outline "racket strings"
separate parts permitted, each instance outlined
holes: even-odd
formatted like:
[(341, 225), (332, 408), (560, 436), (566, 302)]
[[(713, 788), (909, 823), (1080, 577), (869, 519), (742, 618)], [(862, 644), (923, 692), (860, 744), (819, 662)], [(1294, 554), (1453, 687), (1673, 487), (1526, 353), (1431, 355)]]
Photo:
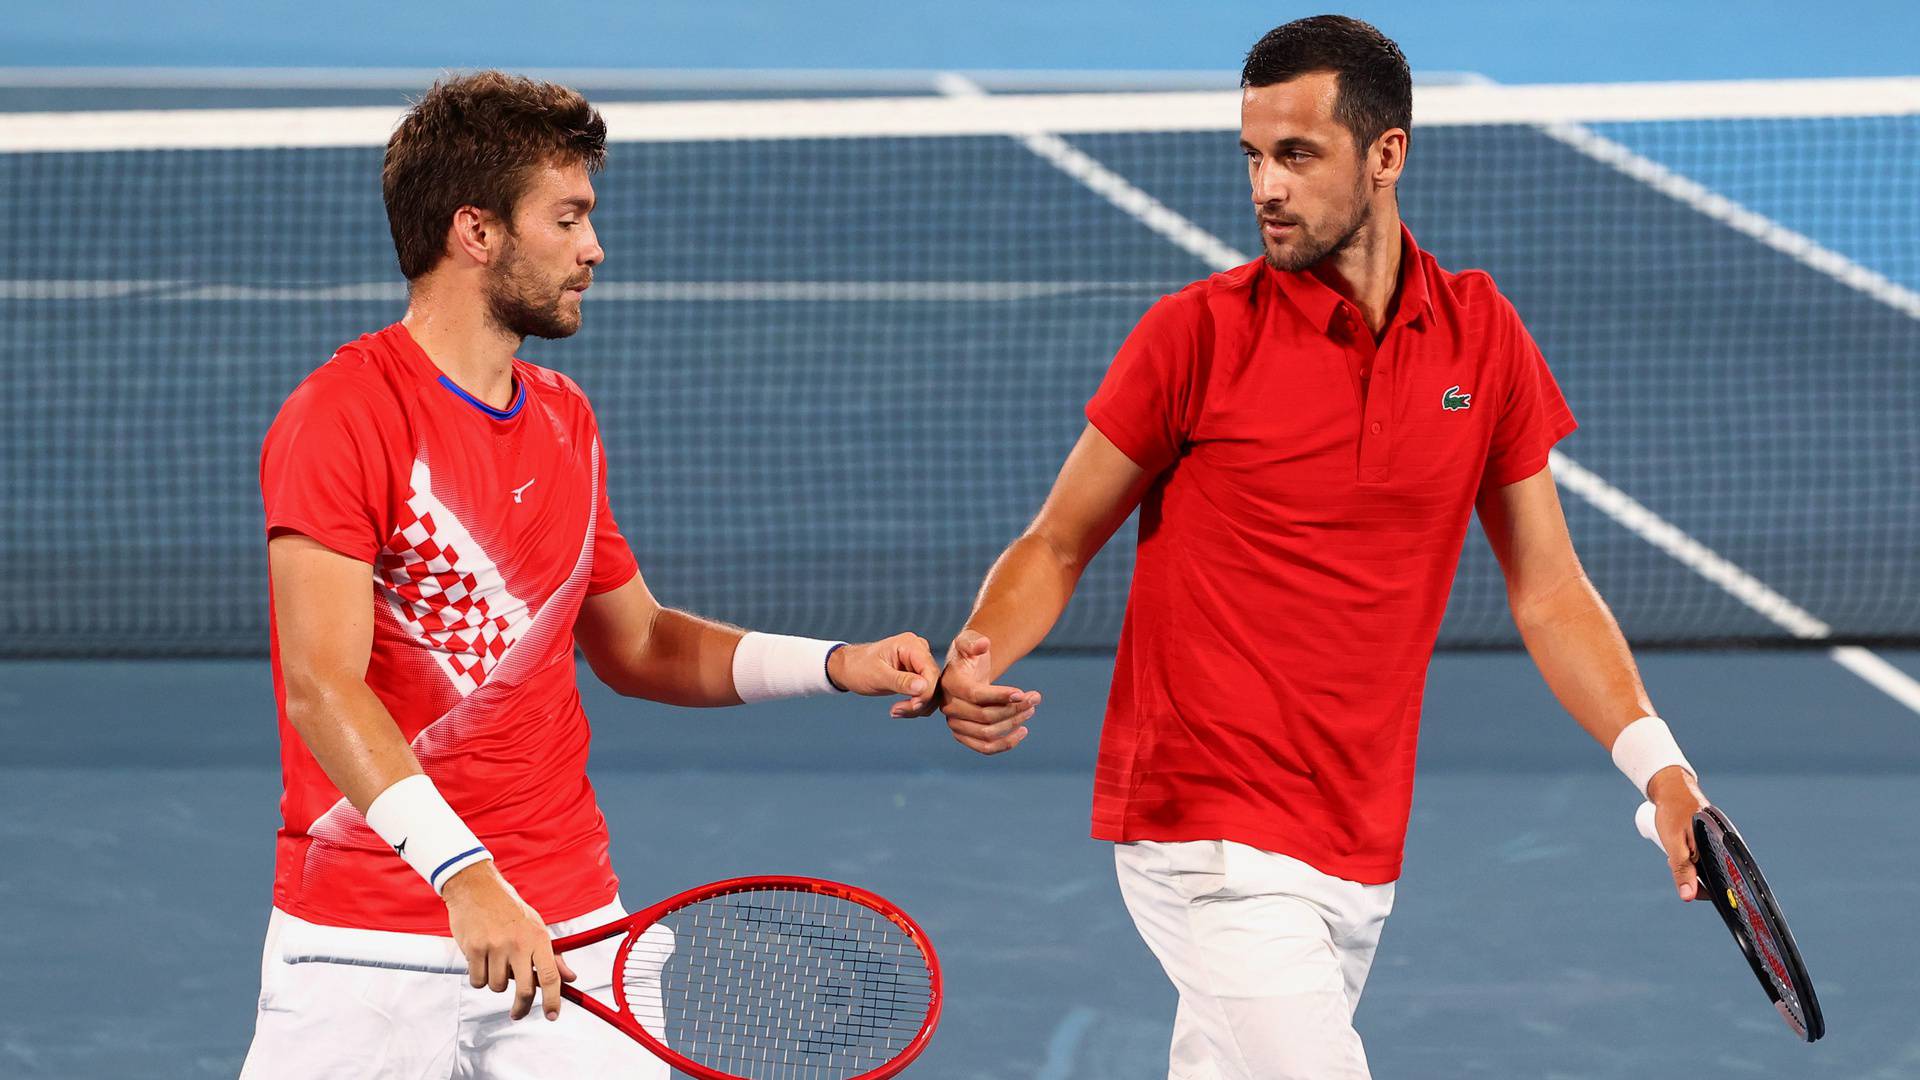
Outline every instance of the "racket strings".
[(1758, 966), (1775, 991), (1782, 1005), (1797, 1019), (1804, 1017), (1804, 1009), (1799, 992), (1785, 962), (1785, 947), (1779, 940), (1764, 913), (1766, 909), (1748, 877), (1741, 870), (1739, 863), (1717, 837), (1709, 837), (1710, 854), (1733, 898), (1734, 915), (1745, 928), (1752, 945), (1758, 952)]
[(932, 978), (923, 952), (910, 936), (880, 913), (857, 903), (813, 892), (762, 890), (715, 897), (674, 913), (644, 931), (628, 951), (621, 975), (628, 1007), (636, 1020), (672, 1049), (705, 1066), (749, 1080), (841, 1080), (875, 1069), (899, 1055), (917, 1036), (932, 1004)]

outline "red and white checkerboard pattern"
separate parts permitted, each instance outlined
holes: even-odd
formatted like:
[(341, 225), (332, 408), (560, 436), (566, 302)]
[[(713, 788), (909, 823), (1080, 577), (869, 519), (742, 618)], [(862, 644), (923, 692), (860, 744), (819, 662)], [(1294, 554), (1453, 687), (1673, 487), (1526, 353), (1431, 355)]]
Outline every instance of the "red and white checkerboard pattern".
[(451, 510), (431, 493), (431, 473), (423, 460), (414, 462), (410, 491), (401, 518), (380, 557), (378, 575), (395, 616), (436, 658), (462, 698), (476, 691), (531, 621), (526, 603), (509, 593), (497, 567)]

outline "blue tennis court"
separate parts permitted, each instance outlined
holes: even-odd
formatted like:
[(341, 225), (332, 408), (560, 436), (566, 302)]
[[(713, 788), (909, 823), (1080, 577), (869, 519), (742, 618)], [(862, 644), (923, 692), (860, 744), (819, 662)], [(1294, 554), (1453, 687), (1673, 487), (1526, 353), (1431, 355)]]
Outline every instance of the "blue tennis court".
[[(1632, 793), (1550, 700), (1525, 659), (1507, 654), (1442, 654), (1432, 672), (1407, 870), (1358, 1019), (1377, 1076), (1635, 1078), (1682, 1061), (1699, 1077), (1904, 1076), (1913, 1064), (1911, 932), (1871, 918), (1920, 891), (1901, 824), (1916, 811), (1914, 715), (1814, 653), (1650, 653), (1643, 662), (1654, 699), (1684, 728), (1710, 794), (1736, 814), (1774, 880), (1821, 993), (1831, 1034), (1813, 1047), (1796, 1042), (1770, 1011), (1709, 910), (1676, 901), (1658, 853), (1631, 832)], [(630, 903), (741, 872), (790, 871), (855, 879), (910, 906), (942, 952), (950, 983), (944, 1024), (913, 1077), (1102, 1080), (1162, 1076), (1174, 994), (1133, 930), (1113, 883), (1110, 846), (1084, 839), (1094, 739), (1110, 660), (1041, 658), (1019, 670), (1051, 703), (1021, 752), (986, 761), (959, 749), (936, 724), (890, 722), (880, 710), (824, 701), (703, 714), (589, 694), (597, 741), (593, 769)], [(44, 988), (21, 988), (0, 1023), (0, 1057), (9, 1075), (28, 1077), (233, 1076), (249, 1039), (269, 890), (272, 829), (235, 826), (262, 818), (279, 794), (266, 670), (255, 662), (11, 663), (0, 723), (7, 747), (4, 947), (23, 970), (46, 973)], [(132, 980), (103, 980), (102, 971), (131, 968)], [(1895, 657), (1920, 670), (1920, 652)]]
[[(1515, 640), (1485, 543), (1470, 535), (1430, 682), (1405, 876), (1357, 1022), (1380, 1078), (1920, 1076), (1914, 933), (1892, 918), (1920, 886), (1904, 824), (1920, 811), (1920, 697), (1899, 698), (1920, 674), (1920, 373), (1920, 114), (1834, 118), (1437, 126), (1417, 131), (1402, 213), (1443, 265), (1489, 269), (1532, 327), (1583, 426), (1561, 449), (1601, 484), (1562, 492), (1577, 546), (1640, 653), (1650, 692), (1768, 869), (1819, 987), (1830, 1034), (1809, 1048), (1783, 1030), (1706, 907), (1678, 904), (1659, 856), (1632, 832), (1633, 793), (1548, 694)], [(377, 146), (0, 154), (0, 342), (13, 386), (0, 407), (7, 513), (0, 540), (0, 946), (24, 972), (0, 1014), (0, 1073), (22, 1077), (233, 1076), (247, 1048), (270, 890), (277, 769), (255, 466), (261, 433), (287, 391), (344, 339), (392, 320), (401, 302), (379, 196)], [(858, 638), (912, 628), (939, 642), (960, 623), (979, 577), (1043, 496), (1112, 350), (1148, 303), (1215, 267), (1009, 137), (972, 136), (622, 142), (598, 185), (597, 224), (608, 252), (578, 338), (527, 348), (592, 393), (606, 433), (613, 501), (654, 591), (669, 603), (757, 628)], [(1048, 698), (1027, 744), (994, 760), (962, 751), (936, 721), (890, 722), (883, 706), (814, 701), (702, 713), (632, 702), (583, 685), (597, 737), (592, 765), (630, 907), (720, 876), (781, 871), (851, 879), (900, 901), (927, 927), (949, 970), (945, 1022), (912, 1076), (943, 1080), (1140, 1080), (1163, 1075), (1175, 996), (1120, 905), (1108, 846), (1086, 839), (1092, 763), (1132, 552), (1126, 530), (1091, 569), (1051, 645), (1009, 676)], [(1187, 223), (1236, 249), (1253, 243), (1235, 138), (1221, 131), (1128, 131), (1061, 138)], [(395, 89), (108, 88), (0, 88), (0, 115), (60, 109), (346, 106), (394, 103)], [(905, 83), (804, 89), (629, 88), (604, 100), (923, 95)], [(1894, 672), (1873, 685), (1832, 659), (1833, 644), (1873, 647)]]

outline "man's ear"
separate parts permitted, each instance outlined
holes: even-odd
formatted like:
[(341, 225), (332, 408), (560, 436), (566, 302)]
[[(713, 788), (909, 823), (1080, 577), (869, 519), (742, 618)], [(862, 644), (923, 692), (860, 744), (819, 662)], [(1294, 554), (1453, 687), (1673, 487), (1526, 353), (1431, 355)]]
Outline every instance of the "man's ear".
[(1390, 187), (1396, 184), (1405, 166), (1408, 136), (1404, 129), (1392, 128), (1381, 134), (1374, 144), (1369, 163), (1373, 184), (1377, 187)]
[(461, 206), (454, 212), (449, 229), (447, 245), (448, 252), (479, 265), (487, 265), (499, 251), (506, 224), (492, 213), (474, 206)]

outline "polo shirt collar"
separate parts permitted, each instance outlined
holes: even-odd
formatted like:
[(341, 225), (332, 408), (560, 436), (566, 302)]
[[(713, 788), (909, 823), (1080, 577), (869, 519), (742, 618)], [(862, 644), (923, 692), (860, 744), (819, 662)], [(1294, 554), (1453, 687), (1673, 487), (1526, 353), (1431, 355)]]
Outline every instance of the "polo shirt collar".
[[(1331, 331), (1335, 317), (1346, 298), (1309, 271), (1274, 271), (1269, 264), (1268, 272), (1276, 281), (1281, 291), (1314, 325), (1324, 331)], [(1409, 324), (1426, 315), (1431, 309), (1432, 299), (1424, 270), (1422, 255), (1411, 232), (1403, 223), (1401, 227), (1402, 250), (1399, 298), (1392, 324)]]
[(1400, 294), (1394, 318), (1395, 323), (1410, 324), (1427, 315), (1431, 311), (1432, 299), (1425, 269), (1425, 260), (1410, 231), (1403, 223), (1401, 227), (1402, 248)]

